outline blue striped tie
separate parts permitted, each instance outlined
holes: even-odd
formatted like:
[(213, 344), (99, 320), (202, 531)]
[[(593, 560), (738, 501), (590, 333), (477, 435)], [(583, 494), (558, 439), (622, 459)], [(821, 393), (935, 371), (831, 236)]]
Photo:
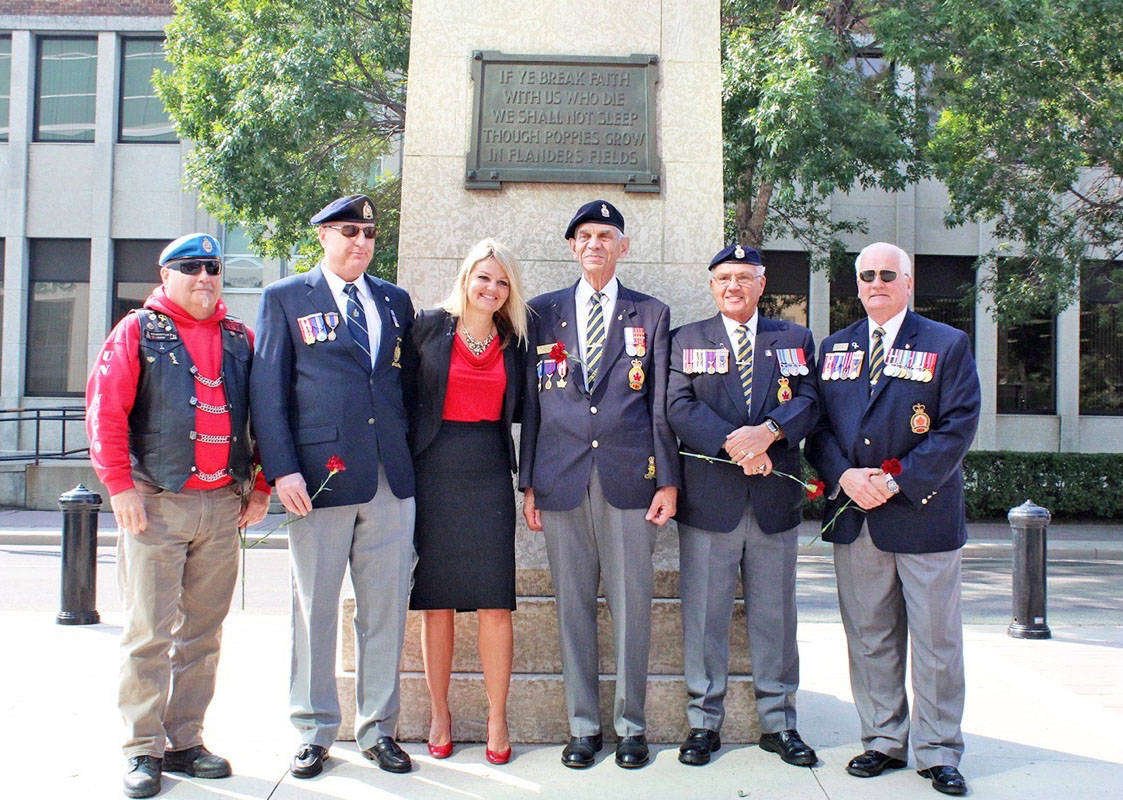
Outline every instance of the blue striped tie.
[(349, 283), (344, 286), (344, 291), (348, 298), (347, 304), (346, 323), (350, 334), (355, 342), (365, 355), (370, 359), (370, 340), (365, 313), (355, 283)]
[(604, 296), (604, 292), (596, 292), (590, 299), (590, 306), (588, 314), (586, 330), (586, 358), (588, 391), (592, 392), (596, 380), (603, 349), (605, 335), (603, 311), (601, 301)]
[(737, 361), (741, 384), (747, 407), (751, 410), (752, 381), (753, 377), (753, 354), (747, 325), (739, 325), (736, 330), (738, 335), (737, 356)]

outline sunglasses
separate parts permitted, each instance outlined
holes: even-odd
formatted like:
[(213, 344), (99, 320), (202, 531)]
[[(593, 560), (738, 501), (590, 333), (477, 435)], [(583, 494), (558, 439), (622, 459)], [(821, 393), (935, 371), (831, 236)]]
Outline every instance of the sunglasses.
[(186, 259), (182, 260), (170, 262), (164, 266), (170, 269), (174, 269), (179, 271), (186, 275), (192, 276), (200, 274), (205, 269), (207, 274), (211, 276), (218, 276), (222, 270), (222, 262), (214, 259)]
[(375, 226), (371, 225), (362, 226), (351, 224), (343, 224), (341, 225), (324, 225), (324, 227), (339, 231), (345, 238), (354, 238), (361, 231), (366, 239), (375, 239), (376, 231)]
[(871, 283), (875, 280), (875, 277), (880, 277), (881, 281), (885, 283), (890, 283), (897, 279), (899, 273), (891, 270), (863, 270), (858, 272), (858, 277), (862, 282)]

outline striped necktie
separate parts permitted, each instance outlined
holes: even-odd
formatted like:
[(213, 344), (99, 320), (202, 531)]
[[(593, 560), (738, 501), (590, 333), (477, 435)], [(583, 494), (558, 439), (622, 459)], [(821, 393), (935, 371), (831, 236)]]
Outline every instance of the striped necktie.
[(885, 355), (882, 341), (885, 331), (880, 327), (876, 327), (872, 333), (872, 343), (870, 357), (870, 365), (869, 376), (871, 391), (877, 384), (882, 374), (884, 365)]
[(588, 389), (591, 393), (596, 380), (602, 355), (605, 337), (604, 318), (602, 304), (603, 292), (596, 292), (590, 299), (586, 329), (586, 351), (587, 383)]
[(356, 287), (355, 283), (346, 283), (343, 290), (348, 297), (346, 308), (346, 322), (349, 332), (356, 344), (370, 360), (370, 339), (365, 312)]
[(753, 354), (747, 325), (742, 324), (737, 327), (737, 350), (736, 355), (742, 390), (745, 397), (746, 405), (751, 411), (752, 381), (753, 375)]

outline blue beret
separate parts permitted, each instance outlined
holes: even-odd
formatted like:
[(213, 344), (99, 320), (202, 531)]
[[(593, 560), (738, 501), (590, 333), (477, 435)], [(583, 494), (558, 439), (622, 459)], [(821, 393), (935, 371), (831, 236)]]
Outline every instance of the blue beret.
[(193, 233), (179, 237), (167, 245), (161, 253), (158, 262), (159, 266), (163, 267), (169, 262), (184, 259), (222, 259), (222, 253), (221, 246), (216, 238), (206, 233)]
[(595, 200), (581, 206), (569, 223), (565, 233), (565, 239), (573, 238), (577, 227), (583, 222), (594, 222), (612, 225), (624, 233), (624, 218), (612, 204), (602, 200)]
[(710, 271), (716, 266), (724, 262), (730, 262), (764, 266), (760, 254), (755, 249), (744, 247), (738, 244), (736, 245), (730, 245), (721, 250), (714, 256), (709, 265)]
[(334, 200), (312, 217), (310, 222), (315, 225), (336, 221), (359, 222), (374, 222), (374, 204), (368, 196), (361, 194), (355, 194)]

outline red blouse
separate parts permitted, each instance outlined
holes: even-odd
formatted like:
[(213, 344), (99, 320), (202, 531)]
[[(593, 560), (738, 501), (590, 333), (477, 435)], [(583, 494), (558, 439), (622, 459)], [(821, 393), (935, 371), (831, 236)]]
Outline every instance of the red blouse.
[(506, 387), (506, 375), (499, 337), (494, 339), (479, 357), (474, 356), (459, 335), (455, 335), (449, 366), (448, 381), (442, 419), (463, 422), (496, 421), (501, 419), (503, 400)]

